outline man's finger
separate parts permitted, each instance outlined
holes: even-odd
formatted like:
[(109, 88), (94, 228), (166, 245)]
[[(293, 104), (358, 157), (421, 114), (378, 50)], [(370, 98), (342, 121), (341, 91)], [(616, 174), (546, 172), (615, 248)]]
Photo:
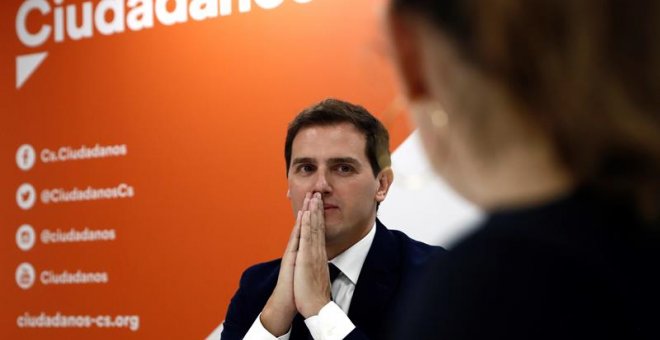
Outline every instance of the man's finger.
[(286, 247), (285, 252), (282, 258), (282, 268), (295, 265), (296, 258), (299, 246), (300, 232), (300, 224), (302, 212), (299, 212), (295, 223), (291, 233), (290, 238)]
[(304, 253), (309, 248), (310, 238), (310, 225), (311, 215), (310, 211), (303, 211), (302, 213), (301, 222), (299, 244), (299, 252)]
[(312, 214), (310, 211), (313, 207), (313, 203), (312, 203), (314, 196), (311, 192), (307, 192), (305, 196), (305, 199), (303, 203), (303, 217), (306, 212), (309, 215), (305, 225), (306, 227), (306, 231), (305, 236), (307, 241), (309, 241), (312, 236), (310, 233), (313, 226), (311, 223), (311, 218)]
[(315, 193), (310, 202), (310, 242), (315, 246), (319, 246), (319, 239), (325, 235), (320, 235), (319, 220), (318, 215), (319, 217), (319, 209), (320, 193)]
[(310, 192), (306, 193), (303, 203), (302, 210), (303, 212), (309, 210), (309, 204), (312, 197)]
[(324, 204), (321, 196), (319, 193), (317, 201), (316, 218), (316, 229), (318, 236), (318, 240), (320, 247), (325, 248), (325, 235), (324, 212)]
[(293, 252), (297, 251), (299, 243), (300, 233), (300, 228), (302, 212), (298, 211), (297, 217), (294, 226), (290, 235), (290, 238), (287, 247), (287, 251), (289, 252)]

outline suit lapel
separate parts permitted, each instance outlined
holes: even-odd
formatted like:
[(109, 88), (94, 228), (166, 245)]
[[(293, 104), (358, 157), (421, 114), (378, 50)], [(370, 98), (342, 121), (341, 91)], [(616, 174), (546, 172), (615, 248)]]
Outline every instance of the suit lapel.
[(377, 220), (375, 238), (364, 262), (354, 293), (349, 310), (348, 316), (357, 327), (361, 328), (363, 332), (371, 336), (377, 335), (383, 324), (385, 309), (399, 283), (400, 271), (400, 253), (399, 244), (391, 233)]

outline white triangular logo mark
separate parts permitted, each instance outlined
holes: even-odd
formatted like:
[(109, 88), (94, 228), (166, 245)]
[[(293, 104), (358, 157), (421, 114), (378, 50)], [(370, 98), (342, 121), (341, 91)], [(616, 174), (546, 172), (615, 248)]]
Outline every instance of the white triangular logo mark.
[(41, 64), (44, 61), (48, 54), (48, 52), (43, 52), (26, 55), (16, 57), (16, 88), (19, 89), (28, 79)]

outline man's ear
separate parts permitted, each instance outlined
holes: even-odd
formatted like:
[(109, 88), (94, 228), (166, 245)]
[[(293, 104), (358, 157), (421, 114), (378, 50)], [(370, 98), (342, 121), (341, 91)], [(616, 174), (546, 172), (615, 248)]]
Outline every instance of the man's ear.
[(289, 200), (291, 197), (290, 193), (290, 189), (287, 189), (286, 196)]
[(378, 189), (376, 193), (376, 201), (381, 203), (385, 199), (393, 181), (393, 172), (391, 168), (387, 167), (380, 172), (377, 178), (379, 185)]
[(423, 68), (423, 54), (421, 49), (422, 45), (419, 33), (419, 28), (415, 23), (415, 19), (406, 14), (398, 14), (390, 12), (388, 18), (392, 48), (403, 85), (409, 99), (414, 100), (420, 98), (424, 98), (428, 96), (428, 88), (425, 80)]

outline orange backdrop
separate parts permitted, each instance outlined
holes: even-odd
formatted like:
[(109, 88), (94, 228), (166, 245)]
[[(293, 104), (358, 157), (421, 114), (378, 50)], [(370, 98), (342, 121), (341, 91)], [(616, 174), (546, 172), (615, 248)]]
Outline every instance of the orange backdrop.
[[(385, 0), (284, 0), (272, 9), (261, 8), (279, 1), (250, 1), (252, 10), (240, 13), (237, 0), (231, 1), (232, 14), (167, 26), (154, 19), (153, 28), (102, 36), (95, 27), (92, 37), (73, 41), (65, 34), (62, 42), (54, 38), (55, 9), (74, 4), (80, 21), (83, 2), (96, 6), (102, 1), (40, 0), (52, 9), (45, 15), (34, 9), (27, 14), (25, 28), (33, 35), (46, 25), (53, 27), (50, 37), (38, 47), (26, 46), (17, 35), (17, 16), (24, 0), (6, 0), (0, 6), (1, 41), (0, 64), (0, 235), (0, 338), (112, 339), (117, 338), (204, 338), (221, 323), (242, 271), (249, 265), (281, 256), (293, 220), (286, 192), (283, 144), (287, 122), (304, 107), (330, 95), (362, 104), (382, 119), (392, 134), (393, 149), (411, 132), (405, 117), (397, 108), (395, 76), (386, 53), (380, 15)], [(139, 329), (93, 327), (69, 328), (19, 327), (26, 317), (42, 315), (139, 316)], [(114, 187), (123, 182), (134, 188), (134, 197), (44, 204), (42, 190)], [(125, 156), (44, 163), (42, 150), (98, 145), (127, 145)], [(87, 242), (45, 243), (39, 239), (44, 231), (115, 230), (115, 240)], [(100, 284), (43, 284), (43, 272), (77, 272), (106, 273), (109, 282)], [(17, 88), (17, 57), (48, 52), (39, 67)], [(36, 203), (26, 211), (18, 206), (17, 190), (25, 182), (35, 187)], [(37, 241), (29, 250), (19, 250), (16, 234), (22, 224), (32, 225)], [(20, 288), (15, 277), (20, 263), (29, 262), (35, 270), (34, 283), (27, 289)], [(15, 157), (22, 144), (31, 144), (36, 154), (36, 163), (24, 172)], [(172, 0), (166, 8), (173, 10), (176, 3)], [(104, 19), (111, 22), (114, 14), (107, 14)]]

